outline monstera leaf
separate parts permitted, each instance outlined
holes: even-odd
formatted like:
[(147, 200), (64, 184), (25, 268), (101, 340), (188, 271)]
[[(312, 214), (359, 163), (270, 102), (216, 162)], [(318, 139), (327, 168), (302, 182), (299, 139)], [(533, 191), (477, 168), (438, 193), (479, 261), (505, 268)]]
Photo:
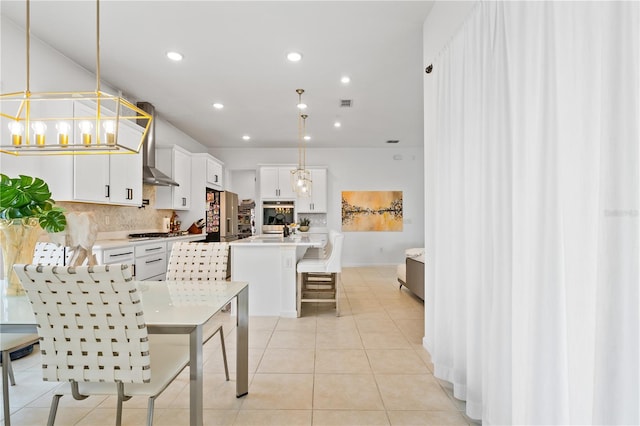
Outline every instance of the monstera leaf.
[(51, 193), (47, 184), (40, 178), (22, 175), (17, 178), (10, 178), (4, 174), (0, 174), (0, 218), (8, 220), (28, 218), (37, 218), (42, 228), (48, 232), (59, 232), (64, 230), (66, 226), (66, 219), (61, 208), (54, 207), (54, 200), (51, 199)]

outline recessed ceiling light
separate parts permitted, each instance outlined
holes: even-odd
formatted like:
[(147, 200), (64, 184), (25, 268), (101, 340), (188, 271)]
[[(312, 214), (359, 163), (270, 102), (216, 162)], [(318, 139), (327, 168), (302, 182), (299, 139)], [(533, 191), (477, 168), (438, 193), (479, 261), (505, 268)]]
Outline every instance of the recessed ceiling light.
[(225, 106), (223, 104), (219, 103), (214, 103), (212, 106), (216, 109), (221, 109)]
[(341, 127), (341, 123), (339, 121), (335, 121), (337, 122), (334, 122), (334, 127), (338, 128)]
[(344, 76), (342, 77), (341, 78), (341, 83), (346, 84), (350, 83), (350, 77), (348, 76)]
[(243, 140), (247, 141), (251, 139), (249, 135), (243, 135), (242, 138)]
[(307, 108), (307, 104), (303, 103), (299, 103), (298, 105), (297, 103), (297, 108), (303, 110)]
[(311, 139), (312, 138), (308, 135), (305, 135), (304, 138), (304, 140), (308, 140), (307, 141)]
[(170, 51), (171, 52), (167, 52), (166, 56), (170, 59), (174, 61), (180, 61), (183, 59), (183, 55), (178, 52)]
[(289, 52), (287, 55), (287, 59), (292, 62), (297, 62), (301, 60), (302, 58), (302, 54), (297, 52)]

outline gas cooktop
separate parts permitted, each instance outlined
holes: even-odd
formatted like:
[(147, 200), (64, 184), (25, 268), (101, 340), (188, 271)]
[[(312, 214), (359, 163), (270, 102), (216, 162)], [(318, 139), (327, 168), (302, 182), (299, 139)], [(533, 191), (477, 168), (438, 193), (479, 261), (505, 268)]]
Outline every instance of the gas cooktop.
[(177, 236), (186, 235), (182, 232), (149, 232), (145, 233), (136, 233), (128, 234), (128, 238), (131, 239), (154, 238), (176, 237)]

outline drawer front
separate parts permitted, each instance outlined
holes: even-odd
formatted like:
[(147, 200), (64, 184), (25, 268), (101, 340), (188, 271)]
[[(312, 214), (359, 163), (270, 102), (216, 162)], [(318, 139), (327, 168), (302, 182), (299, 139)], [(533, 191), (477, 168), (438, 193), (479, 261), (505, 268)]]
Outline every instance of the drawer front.
[(107, 249), (103, 251), (102, 262), (104, 264), (134, 264), (134, 256), (135, 252), (134, 248), (129, 246), (130, 247), (123, 247), (117, 248)]
[(166, 271), (166, 253), (162, 252), (163, 253), (152, 254), (147, 256), (136, 258), (135, 265), (135, 279), (140, 281), (147, 280), (153, 277), (162, 276), (163, 278)]
[(166, 252), (166, 242), (155, 242), (153, 243), (139, 245), (135, 247), (135, 254), (136, 258), (144, 256), (160, 254)]

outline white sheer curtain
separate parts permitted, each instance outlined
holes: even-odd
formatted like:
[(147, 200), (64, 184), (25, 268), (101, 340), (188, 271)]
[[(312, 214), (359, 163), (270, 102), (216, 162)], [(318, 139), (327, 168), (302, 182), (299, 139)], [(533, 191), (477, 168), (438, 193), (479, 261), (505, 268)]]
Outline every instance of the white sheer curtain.
[(640, 46), (640, 2), (479, 2), (463, 26), (434, 62), (434, 71), (425, 77), (436, 93), (424, 110), (435, 114), (425, 118), (426, 145), (427, 188), (433, 188), (433, 198), (427, 201), (427, 262), (425, 343), (435, 366), (435, 376), (453, 382), (456, 397), (467, 401), (467, 415), (489, 424), (640, 424), (639, 280)]

